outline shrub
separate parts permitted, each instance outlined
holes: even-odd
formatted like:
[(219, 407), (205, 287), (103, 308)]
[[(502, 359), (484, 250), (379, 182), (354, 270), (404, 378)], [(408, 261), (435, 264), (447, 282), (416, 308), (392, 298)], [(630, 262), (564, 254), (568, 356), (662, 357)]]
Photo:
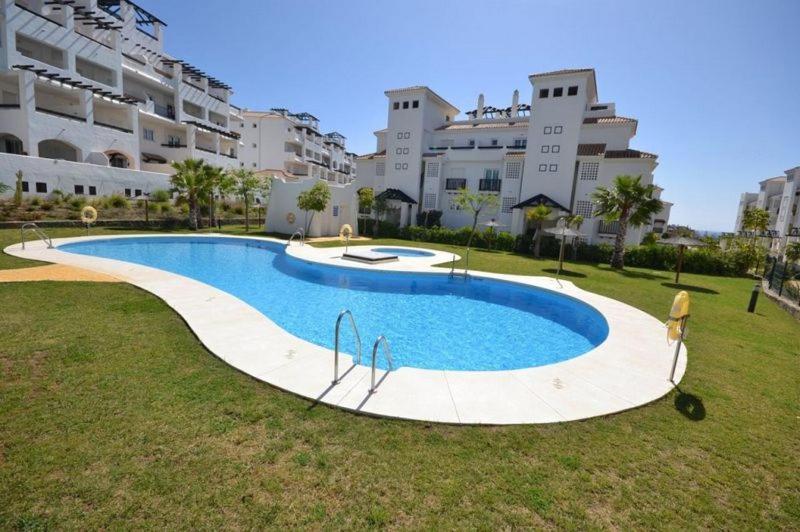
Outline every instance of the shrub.
[(158, 207), (161, 214), (167, 214), (171, 213), (172, 209), (172, 207), (168, 204), (161, 204), (160, 206), (156, 206)]
[(440, 221), (443, 214), (443, 212), (438, 210), (431, 210), (427, 211), (418, 213), (416, 217), (418, 226), (420, 226), (428, 228), (441, 225)]
[(171, 201), (171, 193), (167, 190), (161, 189), (157, 189), (152, 191), (150, 195), (150, 200), (157, 203), (165, 203)]
[(125, 209), (129, 207), (129, 203), (128, 199), (121, 195), (117, 194), (113, 194), (106, 199), (106, 208), (114, 208)]
[(42, 202), (41, 198), (37, 197), (39, 196), (34, 196), (30, 201), (29, 203), (31, 206), (38, 207)]
[(46, 211), (50, 211), (54, 208), (54, 204), (51, 202), (47, 201), (43, 201), (40, 207), (41, 210)]
[(241, 206), (237, 205), (237, 206), (233, 208), (233, 210), (234, 214), (239, 215), (243, 215), (244, 213), (244, 208)]

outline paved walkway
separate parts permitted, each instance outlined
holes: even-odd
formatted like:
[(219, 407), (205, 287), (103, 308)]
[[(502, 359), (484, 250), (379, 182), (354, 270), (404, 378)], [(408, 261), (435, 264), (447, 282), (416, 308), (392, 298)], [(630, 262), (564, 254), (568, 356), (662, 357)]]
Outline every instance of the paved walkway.
[[(379, 416), (459, 424), (517, 424), (562, 422), (601, 416), (634, 408), (658, 399), (676, 387), (668, 378), (673, 359), (674, 346), (668, 346), (662, 321), (624, 303), (580, 289), (568, 281), (559, 282), (552, 278), (480, 273), (473, 275), (538, 287), (581, 300), (601, 311), (609, 325), (609, 335), (603, 343), (583, 355), (559, 363), (510, 371), (450, 371), (403, 367), (390, 372), (378, 371), (378, 392), (370, 393), (370, 368), (353, 364), (351, 356), (340, 353), (340, 382), (332, 386), (333, 351), (288, 333), (249, 304), (220, 289), (180, 275), (137, 264), (49, 249), (42, 243), (30, 243), (25, 251), (18, 244), (5, 248), (12, 255), (84, 268), (117, 277), (155, 294), (179, 313), (204, 345), (226, 363), (258, 379), (311, 400), (352, 411)], [(351, 268), (403, 271), (429, 275), (447, 275), (447, 269), (433, 268), (430, 264), (446, 262), (453, 256), (436, 251), (433, 257), (400, 257), (399, 261), (374, 266), (341, 260), (342, 248), (317, 248), (297, 245), (287, 249), (288, 254), (302, 260)], [(685, 346), (680, 353), (674, 382), (679, 382), (686, 370), (687, 358)], [(167, 238), (249, 238), (207, 234), (182, 236), (163, 235)], [(107, 239), (101, 236), (55, 240), (56, 245), (88, 239)], [(670, 302), (664, 301), (665, 314)], [(138, 238), (132, 235), (113, 238)]]

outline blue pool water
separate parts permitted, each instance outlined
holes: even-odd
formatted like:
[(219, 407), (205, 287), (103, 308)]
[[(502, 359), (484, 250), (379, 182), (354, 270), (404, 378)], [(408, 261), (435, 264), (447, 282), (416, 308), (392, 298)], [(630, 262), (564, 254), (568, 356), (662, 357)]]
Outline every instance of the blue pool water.
[(406, 257), (430, 257), (436, 254), (427, 251), (421, 250), (403, 248), (385, 247), (378, 247), (376, 248), (372, 248), (371, 251)]
[[(607, 323), (600, 313), (582, 302), (545, 290), (496, 280), (452, 278), (446, 275), (373, 271), (313, 264), (285, 255), (283, 245), (262, 241), (227, 238), (143, 237), (89, 241), (58, 246), (63, 251), (121, 260), (150, 266), (189, 277), (221, 289), (247, 302), (290, 333), (322, 346), (333, 348), (334, 324), (340, 310), (347, 308), (353, 312), (363, 341), (364, 364), (368, 364), (373, 340), (380, 334), (386, 335), (391, 344), (396, 367), (405, 366), (434, 369), (475, 370), (508, 370), (554, 363), (580, 355), (602, 342), (608, 334)], [(344, 352), (353, 353), (353, 337), (349, 327), (343, 326), (341, 339)]]

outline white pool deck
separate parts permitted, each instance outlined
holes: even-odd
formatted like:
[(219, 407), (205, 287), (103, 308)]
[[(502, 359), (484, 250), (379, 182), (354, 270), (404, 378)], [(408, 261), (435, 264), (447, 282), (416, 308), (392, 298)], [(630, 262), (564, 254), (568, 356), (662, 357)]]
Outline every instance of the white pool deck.
[[(350, 355), (340, 354), (340, 383), (332, 385), (334, 352), (291, 335), (247, 303), (223, 291), (193, 279), (154, 268), (121, 261), (58, 251), (58, 245), (90, 239), (136, 238), (145, 234), (54, 239), (55, 249), (48, 249), (42, 241), (29, 241), (23, 251), (18, 243), (4, 250), (14, 256), (79, 267), (111, 275), (155, 294), (180, 314), (202, 343), (214, 354), (233, 367), (257, 379), (310, 400), (369, 415), (458, 424), (528, 424), (573, 421), (625, 411), (659, 399), (676, 387), (669, 379), (675, 348), (667, 344), (663, 322), (627, 304), (577, 288), (572, 282), (550, 278), (476, 272), (471, 275), (541, 287), (582, 300), (598, 309), (608, 320), (609, 336), (602, 344), (581, 356), (546, 366), (504, 371), (450, 371), (402, 367), (388, 373), (378, 369), (379, 385), (375, 393), (370, 394), (370, 367), (353, 364)], [(396, 263), (364, 264), (340, 259), (344, 248), (317, 248), (293, 244), (286, 252), (307, 261), (352, 268), (448, 274), (448, 270), (431, 266), (452, 261), (452, 254), (438, 252), (432, 257), (400, 257)], [(674, 383), (680, 382), (687, 365), (686, 347), (681, 348)], [(362, 338), (365, 364), (371, 356), (373, 338)], [(192, 234), (186, 238), (254, 238), (207, 234)], [(145, 235), (149, 237), (181, 238), (173, 235)], [(671, 301), (664, 301), (665, 315)], [(308, 319), (319, 319), (311, 311)]]

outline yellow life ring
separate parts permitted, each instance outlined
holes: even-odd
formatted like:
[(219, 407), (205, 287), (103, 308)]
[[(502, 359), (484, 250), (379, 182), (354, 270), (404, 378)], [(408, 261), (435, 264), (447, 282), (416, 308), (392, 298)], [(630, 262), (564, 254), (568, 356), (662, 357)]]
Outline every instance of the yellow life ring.
[(680, 291), (674, 298), (669, 317), (666, 323), (668, 340), (675, 341), (683, 337), (683, 331), (681, 326), (684, 318), (689, 315), (690, 299), (688, 292), (684, 291)]
[(293, 212), (289, 212), (286, 216), (286, 221), (290, 224), (294, 224), (296, 220), (296, 217), (294, 213)]
[(97, 210), (91, 206), (84, 206), (81, 211), (81, 219), (84, 224), (90, 224), (96, 221), (98, 216)]
[(353, 231), (352, 227), (348, 224), (343, 224), (340, 229), (339, 234), (339, 238), (341, 239), (345, 239), (351, 237), (353, 233)]

